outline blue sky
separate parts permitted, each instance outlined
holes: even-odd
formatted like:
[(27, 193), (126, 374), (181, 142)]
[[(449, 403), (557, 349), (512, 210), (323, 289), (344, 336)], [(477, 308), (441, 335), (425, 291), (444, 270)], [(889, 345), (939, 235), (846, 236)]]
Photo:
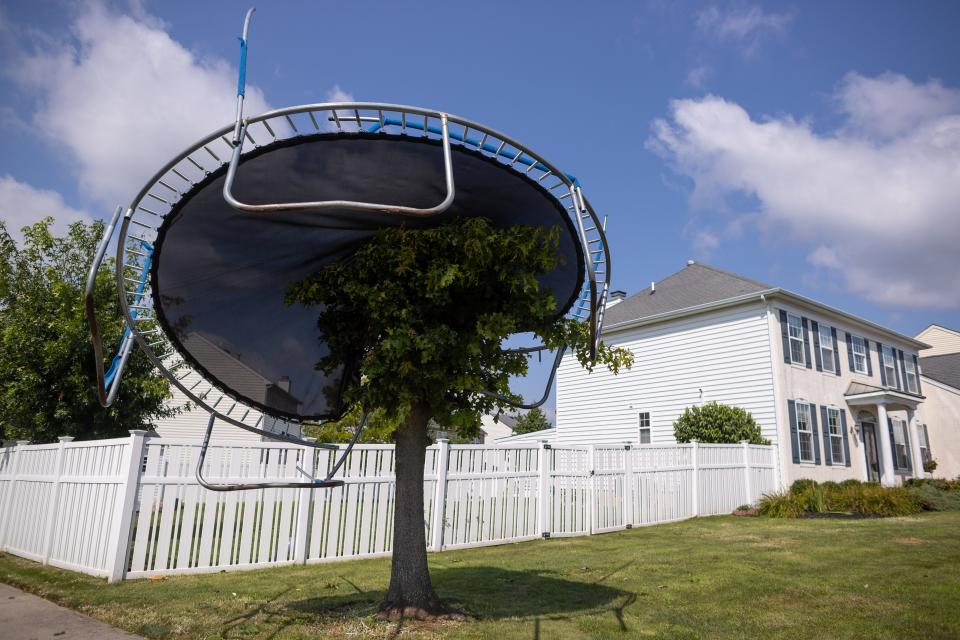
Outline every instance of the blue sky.
[[(444, 109), (507, 132), (579, 178), (596, 209), (609, 217), (615, 287), (633, 293), (695, 259), (801, 293), (912, 335), (933, 322), (960, 328), (960, 38), (960, 4), (953, 2), (736, 3), (582, 2), (391, 3), (273, 2), (260, 5), (252, 26), (248, 76), (251, 110), (348, 97)], [(101, 216), (134, 194), (155, 167), (208, 130), (231, 121), (238, 35), (245, 6), (234, 2), (74, 3), (39, 0), (0, 3), (0, 216), (14, 228), (49, 213), (68, 219)]]

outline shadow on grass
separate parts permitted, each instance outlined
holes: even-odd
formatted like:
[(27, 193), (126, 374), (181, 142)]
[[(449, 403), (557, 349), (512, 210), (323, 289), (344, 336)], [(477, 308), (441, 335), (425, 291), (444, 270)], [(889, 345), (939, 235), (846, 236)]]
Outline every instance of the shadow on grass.
[[(604, 576), (594, 581), (573, 581), (554, 576), (551, 571), (513, 571), (495, 567), (436, 567), (431, 573), (435, 589), (444, 601), (478, 619), (529, 618), (561, 618), (574, 615), (609, 612), (616, 617), (621, 628), (625, 629), (622, 612), (624, 608), (636, 600), (635, 594), (599, 583), (610, 576)], [(293, 615), (302, 614), (325, 617), (359, 612), (364, 609), (374, 611), (384, 595), (383, 591), (364, 591), (351, 584), (356, 593), (305, 599), (284, 605)]]

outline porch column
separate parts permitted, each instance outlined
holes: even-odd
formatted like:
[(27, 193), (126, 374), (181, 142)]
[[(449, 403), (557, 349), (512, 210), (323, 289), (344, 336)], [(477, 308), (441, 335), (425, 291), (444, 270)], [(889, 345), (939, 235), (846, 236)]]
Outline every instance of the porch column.
[(885, 486), (895, 486), (895, 477), (892, 452), (892, 446), (890, 441), (887, 411), (884, 403), (877, 403), (877, 412), (878, 422), (876, 435), (880, 445), (881, 463), (881, 484)]
[(907, 419), (910, 442), (910, 448), (914, 477), (919, 478), (923, 478), (925, 474), (923, 467), (923, 461), (919, 445), (918, 427), (916, 421), (915, 409), (907, 408)]

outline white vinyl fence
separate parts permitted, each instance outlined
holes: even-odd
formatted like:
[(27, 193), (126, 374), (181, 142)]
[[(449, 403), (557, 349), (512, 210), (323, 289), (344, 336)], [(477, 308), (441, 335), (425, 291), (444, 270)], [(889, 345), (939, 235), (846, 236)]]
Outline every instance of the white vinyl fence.
[[(43, 445), (20, 444), (0, 450), (0, 550), (51, 565), (116, 580), (156, 575), (222, 571), (389, 555), (392, 541), (394, 451), (391, 445), (357, 445), (340, 472), (345, 485), (334, 489), (266, 489), (221, 493), (200, 488), (194, 476), (200, 442), (148, 437), (138, 430), (128, 438)], [(776, 453), (774, 447), (743, 444), (729, 445), (552, 446), (548, 444), (450, 445), (444, 441), (427, 449), (424, 524), (431, 551), (506, 543), (545, 537), (586, 535), (727, 512), (777, 489)], [(303, 479), (324, 475), (337, 454), (283, 443), (212, 443), (204, 472), (210, 481), (246, 482)]]

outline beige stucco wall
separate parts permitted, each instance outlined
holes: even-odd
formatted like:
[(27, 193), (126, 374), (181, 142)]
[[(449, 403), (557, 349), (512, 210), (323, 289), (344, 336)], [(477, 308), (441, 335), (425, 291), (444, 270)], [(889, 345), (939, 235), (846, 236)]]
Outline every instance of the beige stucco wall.
[[(803, 307), (777, 299), (768, 303), (768, 320), (775, 385), (777, 420), (780, 445), (779, 449), (783, 480), (786, 486), (798, 478), (807, 478), (819, 481), (839, 481), (849, 478), (867, 480), (866, 458), (857, 420), (857, 414), (864, 409), (877, 418), (875, 405), (853, 407), (847, 405), (845, 394), (852, 381), (881, 387), (878, 358), (875, 345), (877, 341), (903, 350), (906, 357), (917, 353), (915, 348), (888, 335), (879, 334), (868, 327), (855, 325), (840, 317), (834, 317), (823, 310)], [(816, 369), (812, 333), (810, 339), (811, 358), (814, 362), (812, 368), (784, 363), (779, 314), (780, 309), (835, 328), (837, 333), (841, 375)], [(787, 400), (802, 400), (816, 405), (821, 464), (793, 463)], [(819, 408), (824, 405), (846, 411), (846, 416), (851, 466), (823, 465), (823, 426)], [(872, 364), (872, 377), (850, 371), (846, 347), (846, 332), (864, 337), (871, 342), (869, 354)], [(906, 411), (887, 409), (888, 416), (906, 420)], [(887, 425), (880, 425), (879, 437), (888, 437)]]
[(922, 376), (923, 393), (927, 398), (918, 413), (921, 423), (927, 424), (931, 454), (938, 465), (933, 477), (952, 478), (960, 477), (960, 391), (926, 378)]

